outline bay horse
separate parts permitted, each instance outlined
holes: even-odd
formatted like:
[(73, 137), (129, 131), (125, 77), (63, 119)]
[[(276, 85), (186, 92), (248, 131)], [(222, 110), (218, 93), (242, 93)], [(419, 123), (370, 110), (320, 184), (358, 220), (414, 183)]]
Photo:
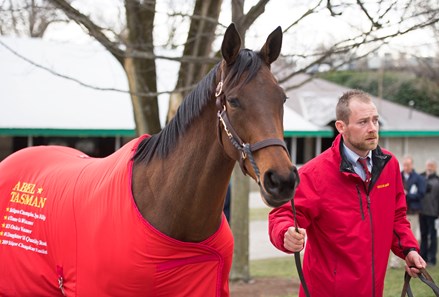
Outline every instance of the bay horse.
[(233, 255), (233, 236), (222, 211), (227, 189), (235, 162), (239, 162), (241, 169), (259, 184), (262, 199), (270, 206), (277, 207), (291, 200), (298, 182), (297, 170), (290, 160), (283, 138), (283, 105), (287, 97), (270, 70), (270, 65), (279, 57), (282, 41), (282, 33), (280, 26), (270, 34), (259, 52), (241, 48), (241, 39), (233, 23), (226, 30), (221, 48), (222, 59), (197, 85), (180, 106), (174, 118), (158, 134), (142, 136), (129, 142), (110, 156), (103, 158), (92, 158), (72, 148), (53, 146), (42, 146), (27, 148), (13, 154), (0, 163), (0, 296), (229, 296), (228, 279)]

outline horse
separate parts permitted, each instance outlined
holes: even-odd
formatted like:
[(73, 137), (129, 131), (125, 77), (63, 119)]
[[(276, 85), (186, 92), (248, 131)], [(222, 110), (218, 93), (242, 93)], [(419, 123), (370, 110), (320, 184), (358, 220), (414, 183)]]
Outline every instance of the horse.
[(172, 120), (157, 134), (139, 136), (106, 158), (92, 158), (73, 148), (54, 146), (39, 146), (23, 149), (11, 155), (0, 163), (0, 296), (229, 296), (228, 280), (233, 254), (233, 236), (223, 213), (224, 200), (234, 166), (238, 162), (244, 174), (249, 175), (259, 186), (261, 197), (268, 206), (277, 207), (291, 200), (299, 180), (297, 170), (291, 161), (283, 139), (283, 106), (287, 97), (269, 68), (279, 55), (282, 43), (282, 32), (280, 26), (270, 33), (259, 52), (241, 48), (241, 39), (233, 23), (226, 30), (221, 47), (222, 58), (186, 97)]

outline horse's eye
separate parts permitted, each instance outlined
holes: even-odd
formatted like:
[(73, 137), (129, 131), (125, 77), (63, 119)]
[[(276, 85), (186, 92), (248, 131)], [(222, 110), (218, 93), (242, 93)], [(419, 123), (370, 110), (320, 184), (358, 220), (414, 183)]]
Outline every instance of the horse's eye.
[(227, 101), (231, 107), (235, 108), (240, 107), (240, 103), (238, 99), (234, 97), (230, 98), (228, 98)]
[(289, 98), (288, 96), (285, 96), (284, 100), (284, 104)]

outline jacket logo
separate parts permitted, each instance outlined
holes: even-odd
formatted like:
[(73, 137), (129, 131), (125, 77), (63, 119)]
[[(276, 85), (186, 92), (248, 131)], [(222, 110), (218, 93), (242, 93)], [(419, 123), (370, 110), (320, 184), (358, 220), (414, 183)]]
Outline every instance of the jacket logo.
[(387, 187), (391, 186), (390, 185), (390, 183), (387, 183), (383, 184), (377, 185), (378, 190), (379, 189)]

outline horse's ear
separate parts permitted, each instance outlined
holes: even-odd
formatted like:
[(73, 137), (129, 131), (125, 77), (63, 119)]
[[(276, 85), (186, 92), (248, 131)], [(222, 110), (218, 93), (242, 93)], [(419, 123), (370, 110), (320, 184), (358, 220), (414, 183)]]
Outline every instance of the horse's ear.
[(269, 35), (263, 47), (262, 47), (260, 52), (262, 57), (265, 62), (269, 65), (273, 62), (279, 57), (282, 45), (282, 39), (283, 35), (281, 27), (279, 26)]
[(234, 63), (238, 55), (241, 45), (241, 39), (238, 32), (237, 31), (235, 26), (232, 22), (232, 24), (230, 24), (225, 33), (221, 48), (221, 52), (224, 59), (226, 61), (227, 65)]

